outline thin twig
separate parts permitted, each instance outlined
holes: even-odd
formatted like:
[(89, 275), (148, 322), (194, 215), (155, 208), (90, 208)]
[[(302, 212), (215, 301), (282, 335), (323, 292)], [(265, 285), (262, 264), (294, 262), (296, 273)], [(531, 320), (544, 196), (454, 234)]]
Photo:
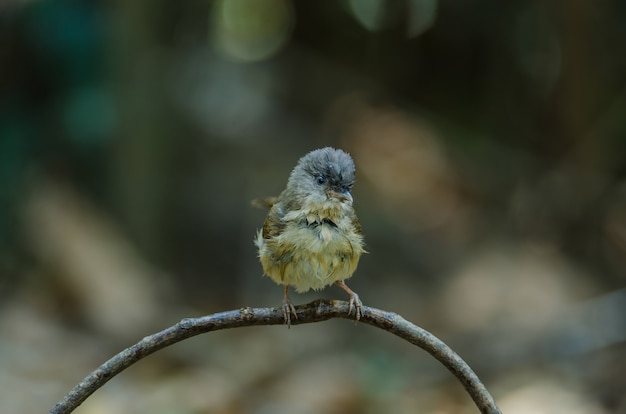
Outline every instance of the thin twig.
[[(197, 318), (188, 318), (162, 331), (144, 338), (139, 342), (114, 356), (86, 377), (49, 411), (50, 414), (63, 414), (70, 413), (89, 397), (94, 392), (112, 378), (131, 365), (145, 357), (165, 347), (199, 334), (218, 330), (249, 326), (284, 324), (284, 316), (282, 308), (242, 308), (237, 310), (223, 312)], [(361, 322), (374, 326), (392, 333), (425, 350), (438, 360), (458, 378), (482, 414), (501, 414), (490, 394), (470, 367), (453, 351), (443, 342), (430, 333), (416, 326), (394, 313), (364, 306)], [(296, 307), (298, 319), (292, 320), (292, 325), (297, 325), (322, 321), (334, 318), (348, 318), (348, 303), (343, 301), (318, 300)]]

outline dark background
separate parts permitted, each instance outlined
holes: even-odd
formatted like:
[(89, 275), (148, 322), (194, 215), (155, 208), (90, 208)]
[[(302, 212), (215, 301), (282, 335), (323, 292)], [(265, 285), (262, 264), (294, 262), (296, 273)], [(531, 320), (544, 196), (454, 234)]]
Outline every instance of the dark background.
[[(350, 284), (366, 305), (397, 312), (443, 339), (475, 369), (506, 413), (626, 413), (626, 289), (626, 3), (618, 1), (527, 1), (349, 0), (333, 2), (273, 0), (81, 2), (67, 1), (0, 2), (0, 402), (4, 413), (44, 412), (95, 367), (126, 346), (183, 318), (248, 306), (279, 306), (283, 290), (264, 277), (252, 241), (265, 213), (250, 206), (250, 199), (279, 194), (298, 158), (314, 148), (333, 145), (351, 153), (356, 163), (355, 207), (364, 228), (368, 251)], [(100, 389), (76, 412), (241, 413), (476, 413), (457, 381), (427, 354), (383, 332), (342, 320), (307, 326), (248, 328), (197, 337), (147, 358)], [(297, 305), (319, 297), (348, 299), (343, 290), (333, 288), (291, 297)]]

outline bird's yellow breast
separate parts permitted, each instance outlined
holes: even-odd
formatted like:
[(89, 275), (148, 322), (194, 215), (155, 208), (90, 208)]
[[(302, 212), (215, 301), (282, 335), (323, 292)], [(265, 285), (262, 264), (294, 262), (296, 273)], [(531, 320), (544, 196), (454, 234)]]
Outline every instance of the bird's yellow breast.
[(319, 289), (352, 276), (357, 267), (360, 256), (364, 252), (362, 236), (357, 231), (349, 216), (338, 211), (326, 211), (322, 218), (321, 209), (301, 210), (290, 217), (286, 216), (287, 222), (283, 232), (266, 240), (260, 231), (256, 243), (259, 248), (259, 257), (265, 272), (271, 279), (280, 284), (291, 285), (299, 292), (304, 292), (310, 289)]

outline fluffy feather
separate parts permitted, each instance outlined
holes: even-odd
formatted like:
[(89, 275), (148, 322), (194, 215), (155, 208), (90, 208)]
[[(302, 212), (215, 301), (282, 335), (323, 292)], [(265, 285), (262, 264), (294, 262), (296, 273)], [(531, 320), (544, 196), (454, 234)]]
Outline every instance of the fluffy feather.
[(352, 205), (351, 189), (354, 183), (355, 167), (351, 157), (343, 151), (327, 147), (309, 153), (300, 159), (290, 176), (286, 188), (271, 207), (262, 229), (258, 232), (255, 242), (265, 274), (278, 284), (293, 286), (297, 292), (305, 292), (311, 289), (317, 290), (351, 277), (356, 270), (360, 256), (365, 252), (361, 227)]

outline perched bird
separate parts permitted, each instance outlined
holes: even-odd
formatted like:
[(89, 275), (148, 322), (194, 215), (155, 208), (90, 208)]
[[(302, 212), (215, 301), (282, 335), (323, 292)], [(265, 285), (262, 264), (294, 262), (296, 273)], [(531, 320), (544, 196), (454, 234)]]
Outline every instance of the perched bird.
[(310, 152), (301, 158), (291, 173), (285, 189), (278, 197), (252, 202), (258, 206), (264, 206), (270, 209), (263, 226), (258, 232), (255, 242), (264, 273), (277, 283), (285, 286), (283, 304), (285, 322), (289, 327), (292, 315), (297, 318), (295, 309), (289, 298), (289, 286), (293, 286), (299, 294), (311, 289), (318, 290), (332, 284), (339, 286), (350, 295), (348, 315), (354, 309), (356, 321), (362, 316), (362, 303), (358, 295), (345, 284), (344, 280), (352, 276), (357, 267), (360, 256), (365, 252), (361, 226), (352, 206), (353, 200), (351, 193), (355, 178), (355, 165), (350, 155), (341, 150), (327, 147)]

